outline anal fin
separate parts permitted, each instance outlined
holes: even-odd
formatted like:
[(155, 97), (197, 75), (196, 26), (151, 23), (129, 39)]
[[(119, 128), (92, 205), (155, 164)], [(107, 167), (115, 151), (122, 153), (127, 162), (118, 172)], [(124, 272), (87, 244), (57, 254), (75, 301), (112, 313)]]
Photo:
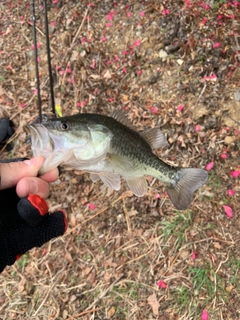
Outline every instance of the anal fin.
[(127, 179), (125, 178), (126, 181), (128, 186), (133, 193), (137, 196), (140, 197), (144, 196), (147, 192), (148, 187), (147, 182), (145, 177), (144, 176), (142, 177), (136, 177), (131, 179)]

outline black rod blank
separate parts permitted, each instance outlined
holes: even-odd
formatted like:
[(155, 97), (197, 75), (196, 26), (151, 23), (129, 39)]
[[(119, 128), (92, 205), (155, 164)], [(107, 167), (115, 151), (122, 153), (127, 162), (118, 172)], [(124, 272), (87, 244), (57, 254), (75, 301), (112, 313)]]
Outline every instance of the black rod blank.
[(31, 7), (32, 5), (32, 23), (34, 48), (35, 62), (35, 70), (36, 78), (37, 92), (38, 104), (39, 120), (40, 124), (42, 121), (42, 114), (40, 88), (39, 74), (38, 63), (38, 52), (37, 47), (36, 30), (36, 26), (35, 7), (35, 2), (36, 1), (32, 0)]
[(44, 12), (45, 30), (46, 45), (48, 62), (49, 83), (50, 87), (50, 93), (52, 112), (54, 116), (56, 116), (55, 107), (54, 95), (53, 86), (53, 80), (51, 62), (50, 44), (49, 37), (48, 21), (47, 10), (47, 5), (46, 0), (43, 0)]

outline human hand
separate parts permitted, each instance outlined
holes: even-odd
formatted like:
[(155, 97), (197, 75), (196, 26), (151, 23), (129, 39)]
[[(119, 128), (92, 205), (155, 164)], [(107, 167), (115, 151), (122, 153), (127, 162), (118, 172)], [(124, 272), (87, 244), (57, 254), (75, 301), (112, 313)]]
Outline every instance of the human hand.
[(64, 234), (67, 228), (67, 222), (64, 213), (60, 211), (49, 214), (47, 205), (43, 198), (47, 198), (49, 194), (49, 182), (57, 180), (58, 174), (57, 169), (50, 172), (40, 177), (37, 177), (38, 172), (44, 161), (44, 157), (37, 157), (30, 160), (25, 160), (20, 162), (0, 163), (0, 247), (0, 272), (4, 269), (6, 265), (10, 265), (14, 263), (17, 258), (24, 253), (34, 247), (40, 247), (46, 242), (53, 238)]
[(28, 160), (18, 162), (7, 160), (11, 162), (8, 162), (0, 163), (0, 178), (1, 176), (0, 185), (0, 190), (10, 188), (16, 186), (16, 192), (19, 197), (24, 197), (30, 194), (37, 194), (46, 199), (49, 195), (49, 182), (55, 181), (58, 177), (58, 172), (57, 168), (45, 174), (40, 177), (37, 177), (39, 171), (45, 160), (43, 156), (39, 156)]

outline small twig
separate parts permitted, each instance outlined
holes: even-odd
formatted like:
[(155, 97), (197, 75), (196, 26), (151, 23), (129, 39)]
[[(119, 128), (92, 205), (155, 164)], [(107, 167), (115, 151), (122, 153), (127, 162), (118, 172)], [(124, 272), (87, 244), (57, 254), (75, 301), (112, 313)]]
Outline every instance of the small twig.
[(120, 276), (106, 289), (103, 293), (99, 295), (99, 297), (95, 299), (93, 303), (89, 306), (88, 307), (86, 310), (86, 311), (93, 308), (93, 306), (99, 302), (113, 287), (115, 285), (123, 278), (123, 275)]
[(145, 256), (147, 255), (155, 249), (153, 248), (151, 249), (146, 253), (140, 256), (138, 256), (138, 257), (128, 261), (125, 263), (121, 265), (116, 269), (118, 270), (120, 269), (124, 266), (122, 265), (126, 265), (138, 260), (139, 260)]
[(132, 231), (131, 228), (131, 224), (129, 214), (125, 204), (125, 199), (126, 198), (122, 197), (123, 203), (123, 209), (125, 216), (127, 224), (128, 230), (128, 231), (131, 235)]
[(207, 86), (207, 84), (205, 81), (204, 86), (195, 104), (195, 107), (197, 105), (203, 94)]
[(229, 257), (229, 253), (228, 252), (227, 258), (223, 261), (220, 262), (218, 267), (216, 271), (214, 272), (217, 274), (222, 264), (226, 263), (228, 261)]
[[(87, 16), (88, 11), (90, 7), (91, 6), (88, 6), (84, 16), (81, 23), (75, 36), (74, 37), (70, 46), (70, 49), (72, 49), (77, 38), (82, 28)], [(60, 84), (60, 87), (63, 83), (64, 85), (65, 76), (66, 78), (67, 68), (65, 68), (64, 74), (62, 80)], [(65, 59), (69, 52), (68, 51), (63, 59), (64, 61)], [(67, 65), (70, 59), (70, 57), (69, 57), (66, 63), (66, 65)]]
[(70, 320), (74, 318), (77, 318), (83, 315), (95, 312), (100, 310), (104, 308), (102, 307), (98, 308), (92, 309), (91, 310), (87, 310), (75, 315), (70, 317), (71, 318), (67, 318), (67, 320)]
[(236, 243), (232, 242), (222, 239), (211, 237), (209, 238), (202, 239), (200, 240), (191, 242), (194, 244), (203, 242), (213, 240), (213, 241), (217, 241), (225, 243), (230, 245), (234, 245)]
[[(84, 224), (93, 219), (100, 214), (107, 210), (110, 206), (106, 206), (108, 207), (105, 207), (99, 211), (94, 215), (92, 216), (88, 219), (82, 222), (70, 230), (66, 233), (67, 235), (71, 233)], [(125, 192), (119, 197), (114, 201), (111, 203), (111, 207), (112, 206), (116, 203), (122, 199), (123, 199), (124, 196), (128, 196), (130, 195), (129, 190)]]
[[(38, 29), (40, 28), (36, 26), (36, 30), (44, 37), (45, 37), (45, 35), (43, 31), (40, 30), (42, 29)], [(59, 56), (59, 53), (55, 50), (54, 49), (51, 45), (50, 47), (51, 51), (52, 51), (57, 55), (55, 56)], [(24, 38), (30, 43), (32, 42), (23, 34)], [(33, 25), (29, 22), (27, 23), (31, 26)]]
[(81, 25), (80, 25), (78, 30), (72, 41), (70, 48), (72, 49), (73, 46), (79, 34), (86, 19), (88, 11), (90, 7), (91, 6), (88, 6), (84, 16), (82, 20)]
[(47, 293), (42, 301), (40, 305), (33, 315), (33, 317), (36, 316), (39, 311), (42, 307), (46, 301), (48, 297), (54, 286), (54, 284), (52, 284), (52, 285), (49, 289)]
[(229, 254), (228, 252), (227, 258), (225, 260), (220, 262), (218, 267), (216, 271), (214, 273), (214, 287), (215, 295), (213, 303), (213, 307), (214, 309), (216, 305), (216, 301), (217, 287), (217, 280), (216, 276), (218, 272), (220, 269), (221, 265), (227, 262), (229, 258)]

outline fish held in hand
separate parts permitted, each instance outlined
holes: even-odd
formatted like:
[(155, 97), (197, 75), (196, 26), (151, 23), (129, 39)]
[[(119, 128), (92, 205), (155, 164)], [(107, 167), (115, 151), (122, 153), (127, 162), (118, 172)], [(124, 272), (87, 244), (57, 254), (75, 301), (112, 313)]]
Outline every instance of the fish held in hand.
[(119, 190), (120, 186), (121, 178), (125, 179), (128, 186), (135, 195), (139, 197), (144, 196), (147, 192), (148, 187), (145, 175), (148, 175), (158, 179), (162, 182), (172, 202), (177, 209), (184, 210), (188, 208), (192, 201), (194, 192), (207, 182), (208, 174), (206, 170), (194, 168), (180, 168), (170, 166), (158, 158), (151, 150), (165, 146), (167, 142), (163, 133), (157, 128), (149, 129), (139, 132), (134, 130), (125, 114), (118, 110), (112, 117), (98, 114), (94, 114), (84, 113), (66, 117), (47, 120), (40, 124), (30, 124), (33, 156), (42, 155), (46, 158), (40, 173), (42, 174), (61, 164), (77, 169), (90, 172), (90, 178), (95, 182), (100, 179), (107, 186), (115, 190)]

